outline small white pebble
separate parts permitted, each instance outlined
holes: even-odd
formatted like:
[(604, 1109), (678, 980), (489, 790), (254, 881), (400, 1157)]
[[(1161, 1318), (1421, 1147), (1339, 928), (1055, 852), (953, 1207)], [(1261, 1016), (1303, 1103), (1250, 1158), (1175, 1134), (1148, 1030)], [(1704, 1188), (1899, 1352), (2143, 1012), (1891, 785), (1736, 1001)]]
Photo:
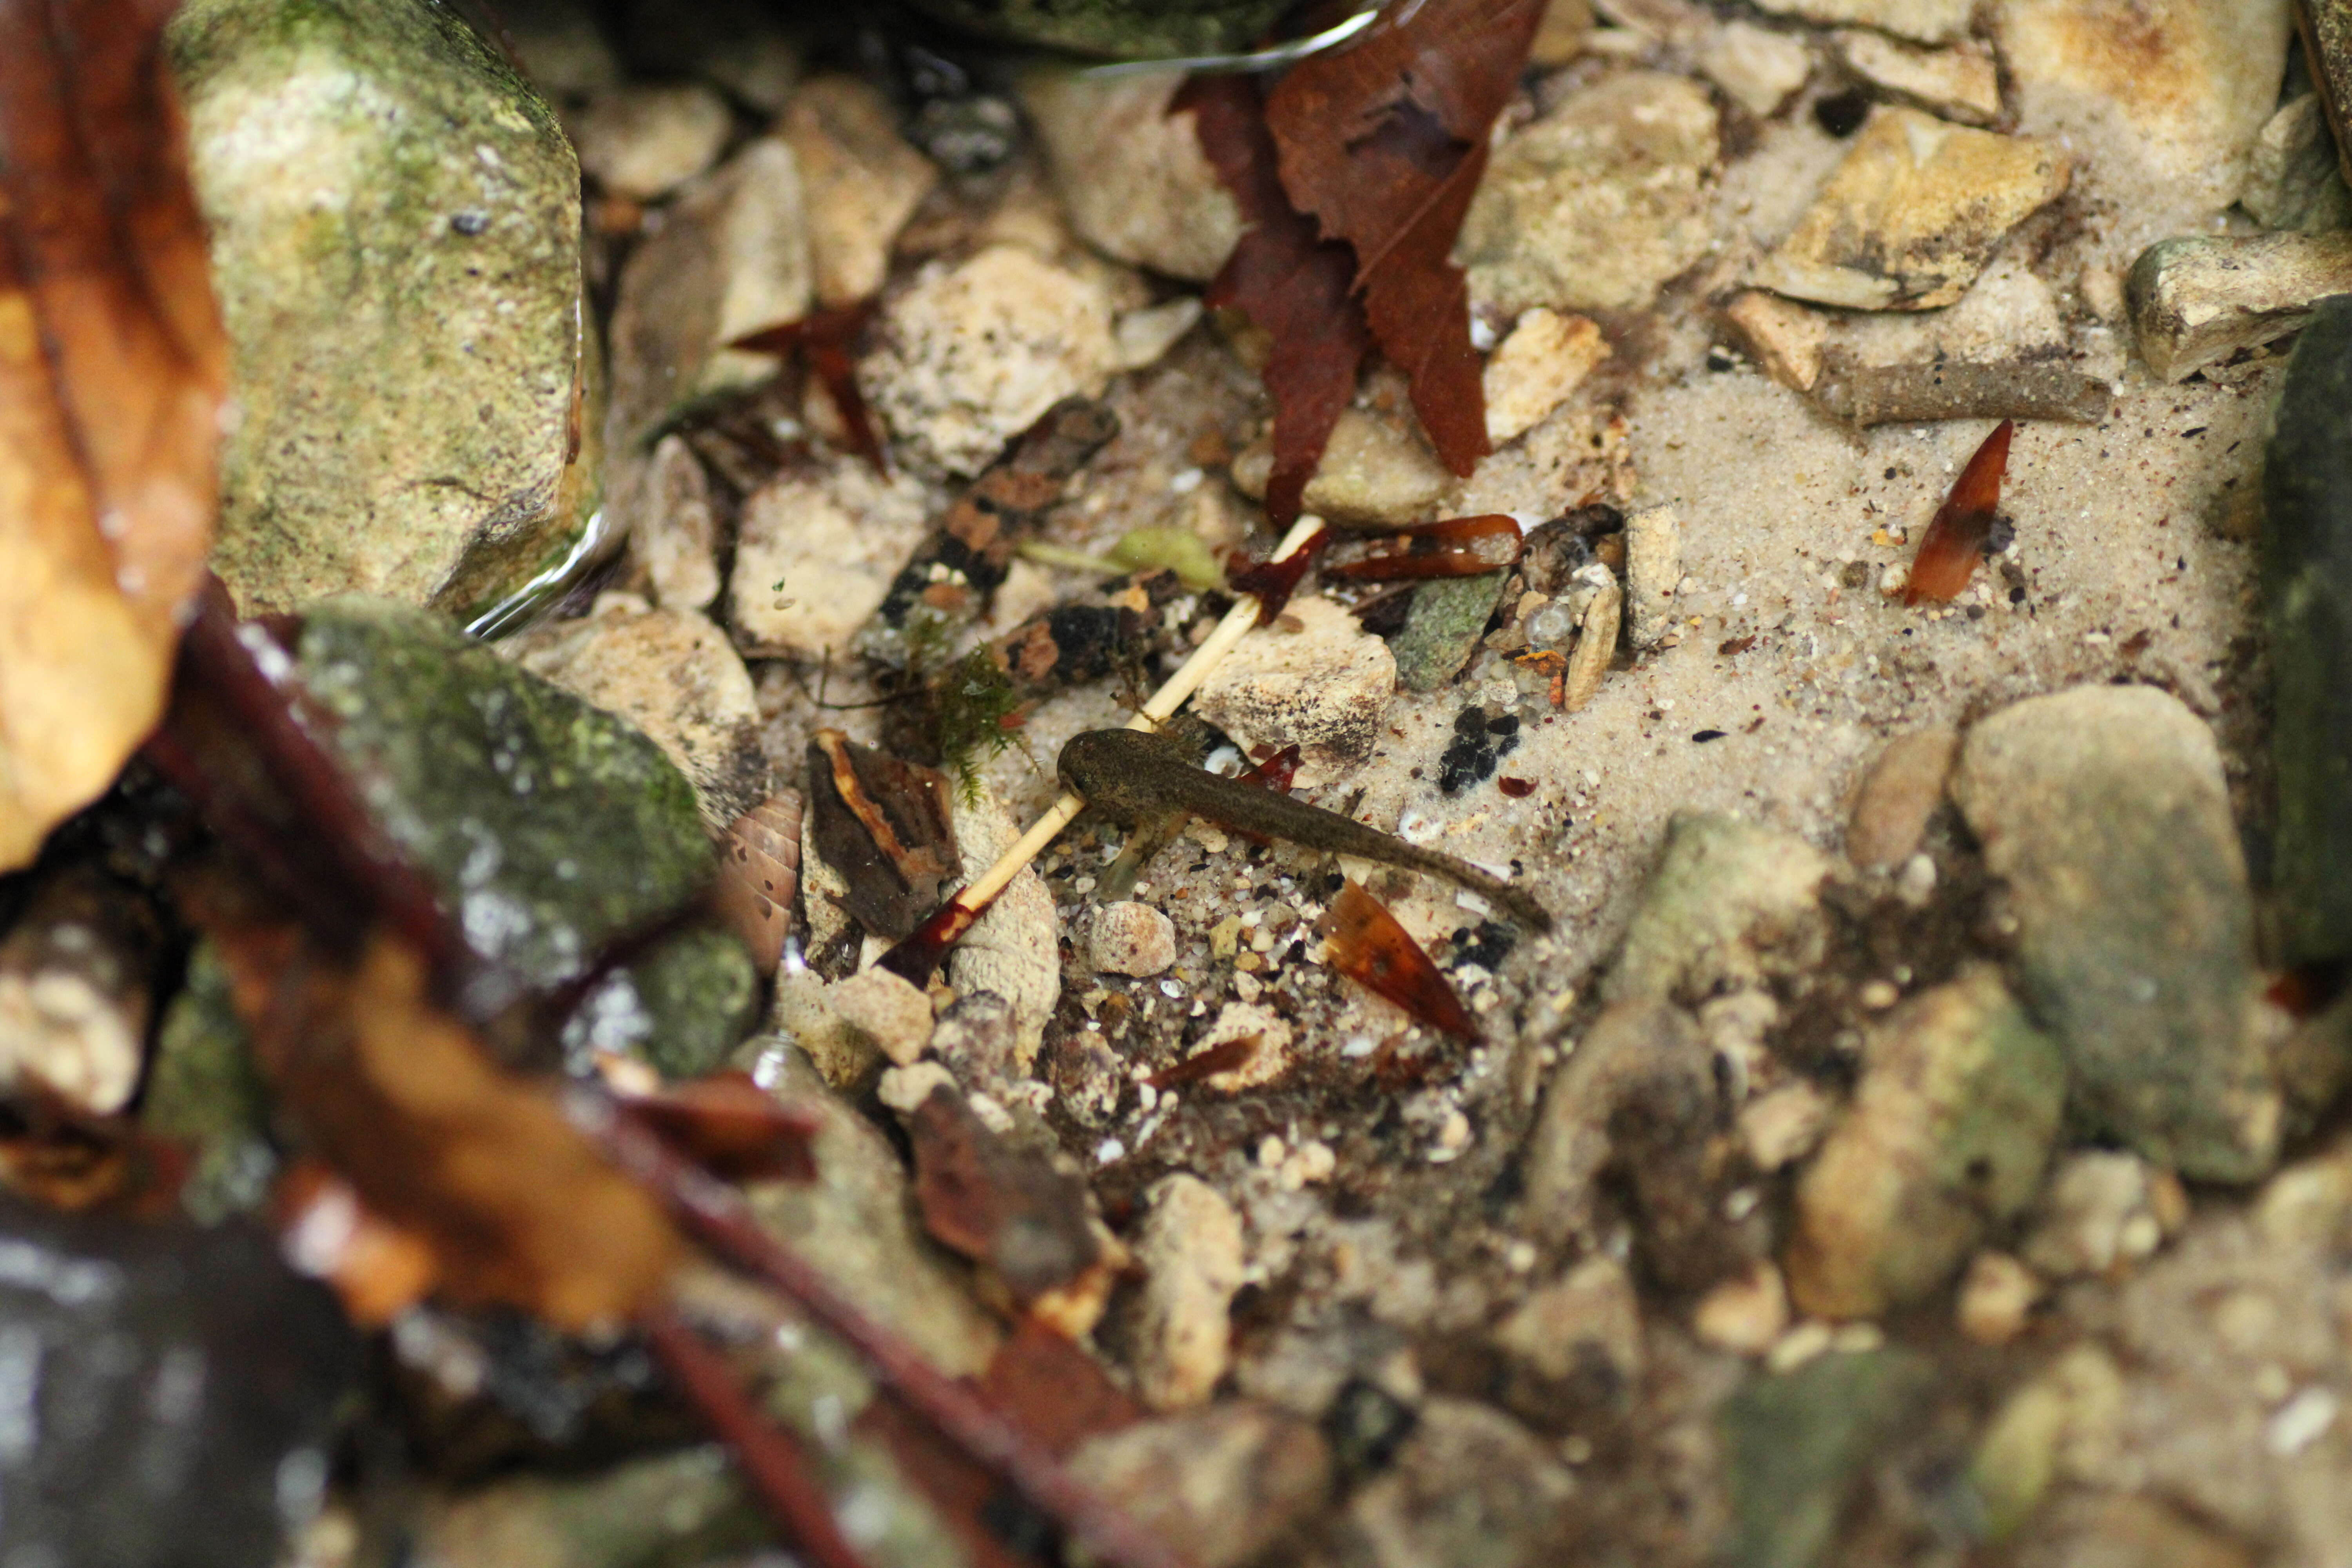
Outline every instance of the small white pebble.
[(1114, 1163), (1123, 1158), (1127, 1152), (1124, 1144), (1118, 1138), (1105, 1138), (1095, 1152), (1097, 1163), (1105, 1165)]
[(1531, 1271), (1538, 1258), (1537, 1248), (1526, 1240), (1514, 1240), (1506, 1250), (1504, 1259), (1507, 1268), (1515, 1273), (1526, 1273)]
[(1850, 1323), (1839, 1327), (1832, 1336), (1831, 1347), (1841, 1353), (1862, 1353), (1880, 1349), (1885, 1343), (1885, 1334), (1877, 1324), (1864, 1321)]
[(1862, 1006), (1872, 1011), (1882, 1011), (1894, 1005), (1900, 998), (1900, 991), (1894, 984), (1882, 979), (1874, 979), (1864, 984), (1858, 990), (1858, 999)]
[(1831, 1325), (1819, 1320), (1808, 1320), (1790, 1328), (1775, 1342), (1766, 1357), (1767, 1368), (1777, 1374), (1790, 1372), (1822, 1354), (1831, 1348), (1834, 1333)]
[(1269, 1170), (1276, 1168), (1282, 1163), (1286, 1152), (1286, 1145), (1280, 1137), (1269, 1134), (1259, 1142), (1256, 1151), (1256, 1161), (1261, 1167)]
[(2296, 1394), (2273, 1415), (2264, 1428), (2264, 1446), (2274, 1456), (2284, 1458), (2296, 1456), (2313, 1444), (2331, 1427), (2338, 1413), (2339, 1401), (2326, 1387), (2310, 1386)]

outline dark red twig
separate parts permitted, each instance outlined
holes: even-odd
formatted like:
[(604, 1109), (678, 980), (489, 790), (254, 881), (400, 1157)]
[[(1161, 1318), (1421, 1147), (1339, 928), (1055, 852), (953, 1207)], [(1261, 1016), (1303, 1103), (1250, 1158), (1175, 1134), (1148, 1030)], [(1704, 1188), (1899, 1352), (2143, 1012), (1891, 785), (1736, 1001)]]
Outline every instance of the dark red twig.
[(641, 1322), (655, 1355), (729, 1448), (747, 1481), (792, 1538), (792, 1545), (819, 1568), (869, 1568), (865, 1560), (841, 1533), (830, 1501), (813, 1477), (807, 1451), (794, 1436), (758, 1411), (727, 1362), (672, 1312), (666, 1310)]
[(896, 1331), (875, 1321), (756, 1222), (739, 1191), (677, 1155), (642, 1128), (614, 1114), (609, 1099), (583, 1085), (567, 1095), (576, 1121), (602, 1143), (616, 1163), (666, 1197), (687, 1229), (719, 1255), (776, 1289), (857, 1352), (882, 1385), (979, 1463), (1008, 1481), (1030, 1504), (1058, 1522), (1077, 1545), (1113, 1568), (1185, 1568), (1181, 1559), (1066, 1471), (1055, 1458), (965, 1385), (939, 1372)]

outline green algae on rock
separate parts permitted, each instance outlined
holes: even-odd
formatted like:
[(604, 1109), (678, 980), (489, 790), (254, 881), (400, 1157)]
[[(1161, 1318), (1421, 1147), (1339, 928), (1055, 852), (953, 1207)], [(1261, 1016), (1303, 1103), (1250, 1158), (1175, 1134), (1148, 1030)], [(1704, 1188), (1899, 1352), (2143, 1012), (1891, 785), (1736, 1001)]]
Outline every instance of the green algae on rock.
[(2257, 539), (2276, 704), (2271, 747), (2277, 790), (2277, 817), (2272, 874), (2273, 927), (2284, 960), (2298, 963), (2352, 957), (2352, 298), (2320, 301), (2290, 361), (2265, 469), (2263, 514)]
[(575, 460), (590, 374), (581, 309), (579, 174), (572, 151), (548, 106), (450, 11), (436, 5), (341, 0), (192, 0), (172, 22), (166, 45), (188, 109), (193, 174), (211, 237), (214, 277), (233, 348), (233, 389), (241, 415), (223, 447), (223, 505), (214, 564), (247, 609), (285, 610), (341, 591), (368, 591), (421, 604), (460, 589), (465, 611), (499, 599), (566, 551), (583, 525), (591, 463)]
[(194, 1161), (178, 1194), (183, 1210), (202, 1224), (215, 1224), (234, 1214), (257, 1213), (268, 1201), (282, 1161), (273, 1131), (271, 1095), (250, 1054), (249, 1040), (231, 1002), (228, 980), (216, 951), (208, 941), (198, 943), (189, 959), (186, 985), (169, 1005), (160, 1026), (138, 1113), (145, 1130), (191, 1149)]
[(566, 1062), (576, 1073), (591, 1070), (590, 1053), (610, 1051), (641, 1059), (672, 1080), (698, 1078), (719, 1068), (757, 1021), (760, 979), (740, 940), (715, 924), (703, 921), (665, 936), (603, 976), (590, 988), (562, 1028)]
[(352, 595), (312, 606), (295, 647), (299, 675), (312, 699), (334, 721), (321, 737), (352, 774), (376, 825), (434, 882), (472, 948), (541, 990), (578, 980), (608, 945), (647, 930), (695, 899), (716, 868), (690, 784), (656, 744), (637, 731), (468, 640), (436, 613)]

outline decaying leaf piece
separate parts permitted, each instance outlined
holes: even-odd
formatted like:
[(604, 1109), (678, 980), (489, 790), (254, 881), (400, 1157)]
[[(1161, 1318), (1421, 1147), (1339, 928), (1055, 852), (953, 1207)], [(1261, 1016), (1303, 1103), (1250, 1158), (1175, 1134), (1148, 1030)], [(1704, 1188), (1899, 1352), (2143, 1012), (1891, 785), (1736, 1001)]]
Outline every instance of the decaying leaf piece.
[(1073, 1337), (1088, 1331), (1102, 1310), (1117, 1267), (1089, 1221), (1085, 1182), (1058, 1171), (1041, 1157), (1018, 1151), (982, 1122), (961, 1094), (942, 1084), (918, 1106), (908, 1125), (916, 1162), (915, 1196), (928, 1231), (937, 1241), (983, 1267), (986, 1283), (1002, 1290), (1015, 1308)]
[(443, 1292), (454, 1301), (512, 1305), (573, 1331), (620, 1324), (660, 1300), (682, 1246), (654, 1196), (610, 1164), (565, 1116), (551, 1087), (499, 1070), (476, 1037), (431, 1002), (424, 963), (397, 938), (376, 936), (353, 963), (340, 961), (293, 927), (214, 912), (206, 922), (229, 970), (235, 1005), (254, 1037), (256, 1055), (320, 1151), (380, 1219), (428, 1245)]
[(1346, 245), (1319, 238), (1314, 220), (1293, 209), (1278, 173), (1278, 156), (1256, 85), (1245, 77), (1195, 77), (1171, 100), (1170, 112), (1193, 111), (1200, 146), (1239, 206), (1248, 227), (1203, 297), (1206, 305), (1240, 310), (1274, 341), (1263, 380), (1276, 410), (1272, 434), (1274, 462), (1264, 501), (1275, 528), (1286, 528), (1300, 513), (1306, 484), (1312, 478), (1336, 421), (1354, 395), (1359, 371), (1373, 340), (1360, 301), (1354, 297), (1355, 257)]
[(1320, 566), (1324, 576), (1354, 581), (1402, 581), (1480, 574), (1516, 564), (1522, 552), (1523, 538), (1517, 520), (1506, 514), (1486, 514), (1416, 525), (1388, 535), (1344, 542)]
[(206, 243), (186, 173), (184, 128), (159, 44), (172, 0), (89, 0), (89, 4), (0, 5), (0, 871), (27, 863), (48, 827), (102, 792), (162, 710), (182, 608), (202, 583), (215, 499), (215, 447), (226, 384), (226, 344), (208, 280)]
[(856, 303), (815, 310), (800, 320), (745, 335), (726, 346), (736, 351), (782, 355), (800, 353), (835, 406), (852, 451), (866, 459), (878, 474), (889, 473), (887, 451), (856, 378), (854, 351), (876, 309), (877, 300), (870, 299)]
[(1489, 129), (1516, 89), (1545, 5), (1542, 0), (1424, 0), (1391, 8), (1355, 45), (1312, 58), (1291, 69), (1266, 98), (1265, 122), (1280, 150), (1282, 183), (1295, 206), (1318, 216), (1324, 237), (1348, 240), (1356, 254), (1356, 289), (1383, 354), (1410, 375), (1414, 406), (1439, 458), (1456, 474), (1466, 476), (1488, 450), (1480, 358), (1470, 342), (1466, 277), (1451, 260), (1452, 248), (1487, 160)]
[(867, 931), (894, 940), (906, 936), (939, 901), (943, 882), (959, 868), (945, 775), (849, 741), (839, 731), (824, 730), (814, 735), (807, 747), (812, 837), (819, 857), (848, 883), (846, 908)]
[(1948, 602), (1963, 590), (1998, 531), (2006, 527), (1998, 511), (2000, 489), (2015, 423), (2005, 419), (1992, 431), (1966, 465), (1922, 539), (1902, 595), (1905, 605)]
[(1317, 928), (1326, 940), (1326, 961), (1330, 966), (1401, 1007), (1417, 1020), (1469, 1040), (1477, 1038), (1478, 1029), (1443, 974), (1383, 904), (1350, 879), (1319, 921)]

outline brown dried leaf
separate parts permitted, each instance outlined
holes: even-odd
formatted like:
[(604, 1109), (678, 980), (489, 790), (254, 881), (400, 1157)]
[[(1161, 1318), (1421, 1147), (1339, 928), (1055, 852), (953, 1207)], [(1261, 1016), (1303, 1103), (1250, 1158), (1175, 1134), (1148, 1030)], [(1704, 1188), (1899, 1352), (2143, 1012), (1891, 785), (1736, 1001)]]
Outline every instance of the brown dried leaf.
[(946, 775), (848, 740), (840, 731), (824, 730), (814, 734), (807, 746), (812, 838), (819, 857), (848, 883), (848, 911), (870, 932), (892, 940), (904, 939), (937, 906), (945, 879), (961, 869), (951, 824)]
[(1998, 518), (2000, 493), (2014, 427), (2014, 420), (2003, 420), (1989, 436), (1965, 467), (1923, 536), (1902, 595), (1905, 605), (1948, 602), (1965, 588), (1985, 550)]
[(1086, 1279), (1100, 1263), (1103, 1250), (1089, 1226), (1085, 1183), (1054, 1169), (1040, 1157), (1016, 1150), (982, 1122), (961, 1094), (942, 1085), (918, 1107), (908, 1123), (916, 1163), (915, 1194), (926, 1228), (940, 1243), (985, 1267), (1024, 1309)]
[(1487, 451), (1481, 362), (1469, 339), (1466, 279), (1449, 257), (1486, 161), (1490, 127), (1514, 92), (1545, 6), (1542, 0), (1423, 0), (1390, 10), (1357, 44), (1312, 58), (1291, 69), (1266, 99), (1265, 123), (1280, 150), (1281, 182), (1295, 207), (1318, 216), (1322, 237), (1349, 241), (1356, 255), (1356, 289), (1383, 354), (1410, 375), (1414, 405), (1441, 460), (1465, 476)]
[(1382, 903), (1350, 879), (1328, 908), (1317, 927), (1327, 942), (1327, 963), (1402, 1008), (1417, 1020), (1467, 1039), (1476, 1039), (1479, 1030), (1440, 971)]
[(1305, 486), (1315, 472), (1336, 419), (1354, 395), (1359, 370), (1372, 343), (1360, 302), (1354, 297), (1355, 260), (1347, 245), (1320, 239), (1314, 221), (1293, 209), (1277, 172), (1278, 156), (1255, 83), (1234, 76), (1190, 79), (1171, 104), (1171, 112), (1193, 111), (1200, 144), (1250, 226), (1204, 297), (1210, 307), (1238, 309), (1274, 340), (1263, 379), (1275, 405), (1274, 463), (1265, 499), (1269, 521), (1279, 531), (1299, 515)]
[(654, 1304), (662, 1294), (681, 1246), (656, 1199), (608, 1163), (565, 1116), (550, 1086), (500, 1070), (477, 1038), (429, 999), (424, 963), (397, 939), (377, 936), (352, 965), (337, 962), (294, 926), (237, 920), (215, 908), (205, 918), (228, 967), (236, 1010), (254, 1037), (257, 1058), (299, 1118), (314, 1147), (387, 1227), (419, 1237), (430, 1249), (445, 1295), (460, 1303), (503, 1302), (573, 1331), (618, 1324)]
[(208, 281), (205, 238), (187, 177), (184, 125), (159, 47), (172, 0), (59, 0), (59, 4), (0, 5), (0, 870), (26, 863), (47, 828), (102, 791), (162, 710), (180, 611), (202, 582), (215, 496), (215, 445), (226, 381), (226, 345)]

